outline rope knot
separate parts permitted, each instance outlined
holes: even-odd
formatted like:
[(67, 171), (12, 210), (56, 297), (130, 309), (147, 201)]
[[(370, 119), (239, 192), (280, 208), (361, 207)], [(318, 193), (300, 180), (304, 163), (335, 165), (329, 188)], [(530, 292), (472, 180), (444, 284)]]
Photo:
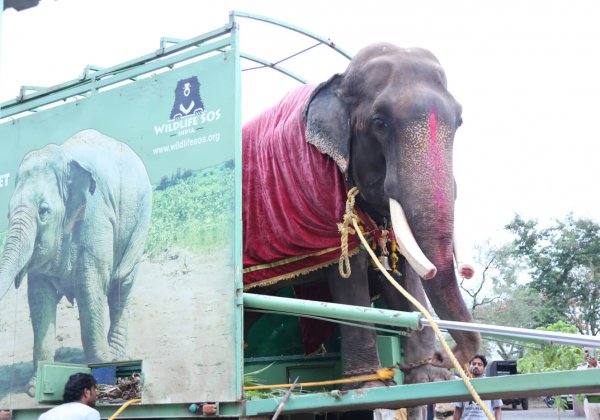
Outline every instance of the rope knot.
[(351, 227), (352, 223), (358, 219), (358, 217), (354, 209), (356, 196), (359, 192), (357, 187), (353, 187), (348, 192), (345, 211), (342, 222), (337, 224), (338, 230), (341, 234), (341, 253), (338, 266), (340, 275), (344, 278), (349, 278), (351, 274), (351, 269), (349, 260), (348, 243), (348, 234), (355, 235), (356, 231)]

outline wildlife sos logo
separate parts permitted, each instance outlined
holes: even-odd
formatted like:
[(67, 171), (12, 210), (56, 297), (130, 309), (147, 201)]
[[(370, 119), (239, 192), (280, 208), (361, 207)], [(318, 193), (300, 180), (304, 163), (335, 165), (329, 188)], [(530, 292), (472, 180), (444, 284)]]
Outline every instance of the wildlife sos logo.
[(192, 76), (178, 81), (174, 91), (174, 98), (168, 122), (160, 124), (154, 126), (155, 135), (168, 134), (171, 136), (182, 136), (193, 133), (204, 125), (211, 122), (218, 121), (221, 117), (221, 109), (210, 110), (206, 109), (204, 101), (200, 93), (200, 88), (201, 84), (196, 76)]
[(178, 81), (175, 91), (175, 101), (170, 116), (171, 120), (176, 119), (193, 114), (197, 115), (204, 111), (204, 105), (200, 93), (200, 84), (197, 78), (195, 76)]

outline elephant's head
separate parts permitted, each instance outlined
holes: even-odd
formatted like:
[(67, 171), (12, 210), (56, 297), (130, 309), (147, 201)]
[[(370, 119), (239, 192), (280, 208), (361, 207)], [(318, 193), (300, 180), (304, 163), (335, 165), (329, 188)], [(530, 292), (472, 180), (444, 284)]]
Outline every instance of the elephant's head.
[[(392, 221), (395, 233), (408, 263), (409, 277), (421, 277), (430, 302), (440, 317), (444, 319), (467, 321), (472, 319), (464, 303), (457, 283), (453, 261), (454, 205), (456, 190), (453, 174), (453, 144), (455, 132), (461, 124), (461, 106), (448, 91), (445, 74), (437, 59), (428, 51), (421, 49), (404, 49), (382, 42), (363, 49), (354, 57), (345, 73), (333, 77), (315, 90), (306, 109), (307, 139), (322, 152), (331, 156), (342, 171), (348, 174), (359, 189), (362, 196), (378, 213)], [(480, 340), (478, 334), (454, 332), (453, 335), (458, 345), (455, 353), (464, 363), (479, 348)]]
[(0, 263), (0, 298), (7, 292), (12, 282), (18, 287), (24, 275), (30, 270), (36, 270), (42, 273), (50, 273), (58, 268), (61, 257), (67, 250), (63, 250), (64, 235), (70, 234), (73, 226), (84, 215), (87, 193), (94, 193), (96, 185), (92, 174), (79, 163), (67, 157), (61, 147), (51, 144), (41, 149), (28, 153), (22, 161), (17, 174), (14, 192), (9, 203), (9, 225), (5, 244)]

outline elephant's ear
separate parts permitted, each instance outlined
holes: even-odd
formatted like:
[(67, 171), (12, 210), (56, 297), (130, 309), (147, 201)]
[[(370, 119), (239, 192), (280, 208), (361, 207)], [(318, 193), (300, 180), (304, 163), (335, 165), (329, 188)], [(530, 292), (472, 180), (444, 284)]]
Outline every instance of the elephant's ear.
[(77, 221), (82, 220), (85, 214), (85, 210), (87, 201), (87, 194), (94, 195), (96, 188), (96, 182), (92, 173), (82, 165), (76, 161), (73, 160), (69, 162), (69, 172), (67, 182), (67, 190), (65, 206), (66, 208), (65, 227), (65, 231), (69, 232), (73, 227)]
[(350, 114), (347, 105), (337, 92), (343, 75), (337, 74), (327, 81), (319, 85), (313, 92), (304, 111), (304, 120), (306, 124), (306, 137), (308, 142), (316, 147), (320, 152), (329, 156), (336, 162), (342, 172), (347, 172), (350, 149)]

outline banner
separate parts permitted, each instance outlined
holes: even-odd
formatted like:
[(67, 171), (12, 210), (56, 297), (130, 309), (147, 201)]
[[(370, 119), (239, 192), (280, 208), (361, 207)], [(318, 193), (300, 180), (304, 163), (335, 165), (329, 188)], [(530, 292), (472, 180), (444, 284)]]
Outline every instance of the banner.
[(236, 174), (240, 166), (237, 160), (239, 91), (236, 61), (230, 51), (8, 122), (0, 125), (0, 210), (0, 240), (4, 249), (0, 263), (0, 409), (31, 408), (36, 363), (45, 360), (82, 364), (141, 359), (144, 403), (173, 403), (195, 401), (236, 401), (240, 390), (235, 376), (236, 358), (235, 280), (236, 254)]

